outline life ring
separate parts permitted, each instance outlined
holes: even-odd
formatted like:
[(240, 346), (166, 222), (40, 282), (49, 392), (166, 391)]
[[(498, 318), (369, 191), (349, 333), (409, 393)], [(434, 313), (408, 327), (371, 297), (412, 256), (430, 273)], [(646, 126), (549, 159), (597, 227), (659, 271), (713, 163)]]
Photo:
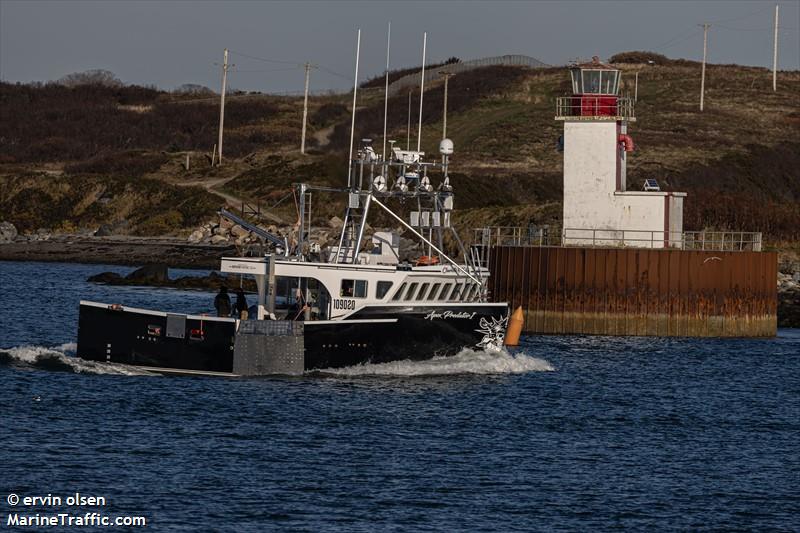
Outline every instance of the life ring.
[(422, 256), (416, 261), (416, 266), (431, 266), (439, 264), (439, 258), (436, 256)]

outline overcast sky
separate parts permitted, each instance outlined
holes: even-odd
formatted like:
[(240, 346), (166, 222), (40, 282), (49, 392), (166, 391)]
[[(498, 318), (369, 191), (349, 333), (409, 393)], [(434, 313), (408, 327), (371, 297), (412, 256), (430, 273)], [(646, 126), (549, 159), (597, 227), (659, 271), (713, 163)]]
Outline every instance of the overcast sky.
[[(324, 67), (312, 73), (312, 90), (349, 88), (352, 84), (357, 27), (362, 29), (362, 59), (359, 79), (371, 77), (384, 70), (387, 22), (392, 21), (391, 68), (420, 64), (423, 31), (428, 31), (428, 61), (457, 57), (468, 59), (507, 54), (527, 54), (555, 66), (576, 58), (605, 57), (627, 50), (653, 50), (673, 57), (702, 58), (702, 30), (697, 24), (709, 21), (709, 61), (771, 67), (774, 1), (696, 1), (424, 2), (377, 1), (371, 2), (252, 2), (44, 1), (0, 0), (0, 78), (5, 81), (48, 81), (76, 71), (99, 68), (110, 70), (127, 83), (150, 84), (167, 89), (186, 83), (198, 83), (218, 90), (223, 47), (232, 49), (229, 85), (237, 89), (282, 92), (302, 90), (303, 70), (294, 64), (310, 61)], [(800, 0), (780, 0), (779, 69), (800, 69)]]

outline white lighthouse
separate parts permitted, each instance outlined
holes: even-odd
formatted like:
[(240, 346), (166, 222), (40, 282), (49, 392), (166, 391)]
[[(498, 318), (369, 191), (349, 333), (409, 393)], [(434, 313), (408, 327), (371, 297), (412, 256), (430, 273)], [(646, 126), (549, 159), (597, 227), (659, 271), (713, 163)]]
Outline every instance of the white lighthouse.
[(635, 121), (633, 101), (629, 98), (619, 96), (620, 74), (619, 70), (600, 62), (596, 56), (591, 63), (577, 64), (571, 68), (572, 95), (557, 98), (556, 120), (564, 121), (563, 146), (564, 167), (563, 242), (566, 246), (587, 244), (617, 246), (675, 247), (681, 245), (683, 226), (683, 199), (686, 193), (660, 191), (657, 182), (649, 179), (643, 191), (627, 191), (626, 159), (627, 153), (634, 150), (633, 141), (627, 130), (629, 123)]

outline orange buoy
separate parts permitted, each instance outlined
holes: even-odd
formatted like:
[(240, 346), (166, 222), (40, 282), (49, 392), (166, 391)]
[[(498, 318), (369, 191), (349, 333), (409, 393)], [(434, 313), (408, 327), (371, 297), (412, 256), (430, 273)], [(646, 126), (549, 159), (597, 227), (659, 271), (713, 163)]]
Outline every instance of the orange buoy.
[(436, 256), (421, 256), (416, 262), (416, 266), (430, 266), (439, 264), (439, 258)]
[(521, 333), (524, 322), (524, 314), (521, 306), (519, 306), (510, 317), (505, 338), (505, 346), (518, 346)]

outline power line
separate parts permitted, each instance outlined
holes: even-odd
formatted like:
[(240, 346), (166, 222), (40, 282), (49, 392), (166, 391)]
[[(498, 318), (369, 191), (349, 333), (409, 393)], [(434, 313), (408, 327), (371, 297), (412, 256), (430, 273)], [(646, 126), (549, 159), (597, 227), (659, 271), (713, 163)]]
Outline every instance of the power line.
[(713, 21), (715, 20), (709, 21), (716, 26), (717, 24), (736, 21), (743, 20), (750, 17), (764, 12), (773, 8), (771, 4), (763, 8), (743, 16), (727, 19), (719, 20)]
[(694, 27), (688, 28), (688, 35), (686, 31), (682, 32), (677, 35), (664, 43), (655, 47), (656, 50), (665, 49), (673, 45), (683, 41), (693, 36), (700, 32)]
[(280, 68), (272, 69), (243, 69), (233, 68), (229, 69), (230, 71), (244, 73), (265, 73), (276, 72), (295, 71), (302, 67), (297, 67)]
[(330, 69), (326, 67), (319, 65), (317, 65), (317, 68), (328, 73), (329, 74), (342, 78), (348, 81), (350, 81), (350, 80), (349, 76), (344, 75)]
[[(717, 27), (729, 30), (738, 31), (770, 31), (770, 32), (774, 31), (774, 27), (756, 28), (742, 28), (732, 27), (721, 25), (714, 25)], [(798, 28), (783, 27), (779, 27), (778, 30), (781, 31), (783, 30), (788, 31), (797, 31)]]
[(254, 60), (270, 63), (284, 64), (289, 65), (293, 65), (302, 67), (303, 64), (300, 62), (281, 60), (263, 58), (231, 50), (229, 52), (234, 54)]
[(699, 35), (703, 31), (700, 29), (696, 29), (684, 37), (676, 41), (675, 41), (668, 45), (662, 46), (660, 48), (656, 48), (656, 50), (660, 49), (661, 50), (665, 50), (682, 43), (687, 41)]

